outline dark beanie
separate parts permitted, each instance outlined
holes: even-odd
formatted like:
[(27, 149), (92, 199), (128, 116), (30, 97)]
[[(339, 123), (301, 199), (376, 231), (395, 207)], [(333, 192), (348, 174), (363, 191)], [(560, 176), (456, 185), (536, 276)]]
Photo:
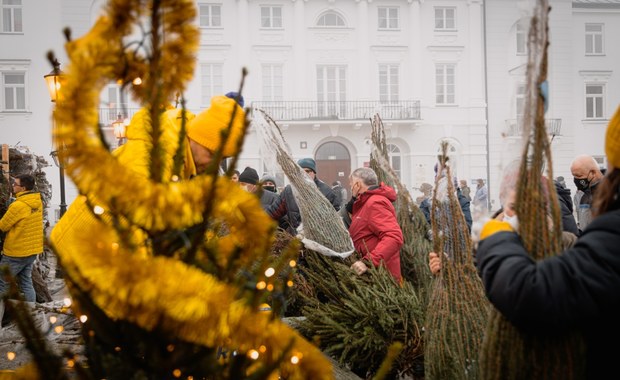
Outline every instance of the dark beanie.
[(301, 159), (297, 162), (300, 167), (304, 169), (311, 169), (314, 173), (318, 172), (316, 170), (316, 164), (313, 158), (304, 158), (302, 159)]
[(239, 182), (246, 183), (254, 185), (256, 185), (259, 179), (258, 175), (255, 169), (254, 169), (250, 167), (246, 167), (243, 172), (239, 175)]

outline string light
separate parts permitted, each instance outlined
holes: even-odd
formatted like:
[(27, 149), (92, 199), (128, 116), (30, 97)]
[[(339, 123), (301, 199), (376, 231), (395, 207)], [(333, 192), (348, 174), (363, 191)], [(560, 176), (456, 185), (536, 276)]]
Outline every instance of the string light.
[(269, 291), (273, 291), (274, 287), (273, 284), (269, 284), (267, 287), (268, 292)]
[(57, 317), (55, 316), (50, 316), (49, 319), (50, 323), (55, 324), (57, 321)]
[(88, 319), (89, 318), (85, 315), (81, 315), (79, 319), (82, 323), (85, 323)]
[(275, 269), (270, 267), (271, 268), (268, 268), (265, 272), (265, 276), (268, 278), (274, 275), (275, 273)]
[(7, 356), (8, 360), (10, 360), (11, 361), (15, 359), (16, 355), (14, 352), (7, 352)]
[(121, 351), (121, 347), (117, 346), (113, 349), (117, 352), (120, 352)]
[(64, 331), (64, 327), (61, 325), (54, 327), (54, 331), (58, 334), (60, 334)]
[(292, 287), (294, 284), (292, 280), (288, 280), (290, 281), (287, 281), (287, 285), (288, 287)]
[(177, 378), (179, 378), (181, 375), (181, 370), (179, 369), (174, 369), (173, 372), (173, 376)]
[(291, 359), (291, 363), (294, 364), (298, 364), (300, 360), (301, 359), (297, 356), (292, 356)]
[(171, 181), (174, 182), (178, 182), (179, 180), (179, 176), (175, 175), (174, 174), (171, 178)]
[(263, 281), (261, 281), (256, 284), (256, 288), (259, 290), (265, 289), (266, 285), (267, 284)]
[(169, 344), (166, 348), (168, 352), (173, 352), (175, 348), (176, 347), (172, 344)]
[(258, 359), (259, 355), (259, 352), (257, 350), (251, 349), (253, 350), (248, 351), (248, 357), (254, 360)]
[(67, 367), (69, 368), (73, 368), (75, 365), (75, 361), (72, 359), (68, 359), (67, 362)]
[(63, 299), (63, 305), (67, 307), (70, 307), (72, 304), (72, 300), (69, 298), (67, 297)]
[(289, 263), (289, 265), (291, 268), (295, 267), (297, 263), (296, 262), (295, 260), (291, 260)]
[(132, 84), (137, 86), (142, 84), (142, 79), (139, 77), (135, 78), (132, 82)]
[(259, 352), (261, 353), (265, 353), (267, 349), (268, 348), (264, 345), (261, 345), (259, 348)]
[(93, 207), (93, 212), (97, 215), (102, 215), (105, 211), (103, 207), (97, 205)]

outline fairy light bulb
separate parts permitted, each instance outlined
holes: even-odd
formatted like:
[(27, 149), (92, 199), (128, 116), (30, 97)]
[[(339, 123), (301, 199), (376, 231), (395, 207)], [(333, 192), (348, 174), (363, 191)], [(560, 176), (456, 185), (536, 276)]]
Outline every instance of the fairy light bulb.
[(101, 215), (105, 212), (104, 208), (98, 205), (97, 205), (93, 207), (93, 212), (97, 215)]
[(132, 82), (132, 84), (137, 86), (142, 84), (142, 79), (140, 77), (136, 77)]
[(7, 352), (7, 359), (10, 361), (14, 360), (16, 356), (17, 355), (13, 352)]
[(293, 363), (294, 365), (299, 363), (300, 359), (299, 357), (294, 355), (295, 356), (292, 356), (290, 361), (291, 361), (292, 365)]
[(287, 281), (287, 285), (288, 287), (292, 287), (294, 284), (292, 280), (288, 280), (290, 281)]
[(265, 289), (266, 285), (267, 284), (263, 281), (261, 281), (256, 284), (256, 288), (259, 290)]
[(271, 292), (272, 290), (273, 292), (274, 286), (273, 284), (269, 284), (268, 286), (267, 284), (267, 290)]
[(89, 318), (85, 315), (81, 315), (79, 318), (80, 322), (85, 323), (88, 319)]
[(295, 267), (297, 263), (296, 262), (295, 260), (291, 260), (289, 263), (289, 265), (291, 268)]
[(63, 305), (67, 307), (70, 307), (72, 304), (72, 299), (67, 297), (63, 299)]
[(55, 324), (57, 321), (57, 317), (55, 316), (51, 316), (50, 315), (49, 320), (51, 324)]
[(265, 271), (265, 275), (267, 278), (272, 277), (275, 273), (275, 269), (270, 267), (271, 268), (269, 268)]
[(180, 378), (181, 376), (181, 370), (179, 369), (174, 369), (172, 373), (175, 378)]
[(248, 357), (254, 360), (258, 359), (259, 355), (259, 352), (257, 350), (251, 349), (253, 350), (248, 351)]

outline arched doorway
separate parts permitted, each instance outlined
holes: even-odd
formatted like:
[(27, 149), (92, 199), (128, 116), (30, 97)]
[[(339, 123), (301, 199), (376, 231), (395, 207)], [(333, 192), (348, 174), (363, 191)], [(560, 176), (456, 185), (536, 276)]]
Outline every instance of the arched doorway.
[(349, 150), (343, 144), (336, 142), (326, 142), (317, 148), (315, 160), (317, 165), (317, 175), (321, 180), (331, 186), (334, 181), (340, 181), (344, 188), (348, 188), (348, 180), (351, 170), (351, 162)]

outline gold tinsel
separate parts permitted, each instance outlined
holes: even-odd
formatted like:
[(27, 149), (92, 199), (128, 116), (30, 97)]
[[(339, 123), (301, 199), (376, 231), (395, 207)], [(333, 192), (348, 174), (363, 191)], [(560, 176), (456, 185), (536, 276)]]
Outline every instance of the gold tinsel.
[[(256, 361), (270, 363), (293, 344), (289, 353), (300, 359), (297, 365), (286, 358), (280, 366), (281, 373), (291, 379), (322, 379), (331, 377), (331, 366), (321, 353), (292, 329), (249, 306), (246, 300), (237, 300), (240, 290), (174, 258), (155, 256), (144, 242), (144, 233), (133, 233), (133, 242), (138, 247), (123, 245), (120, 234), (108, 224), (120, 216), (121, 224), (137, 231), (157, 232), (185, 228), (201, 223), (208, 206), (206, 199), (213, 199), (209, 217), (228, 226), (227, 237), (209, 241), (217, 246), (217, 265), (225, 267), (234, 252), (236, 259), (234, 268), (240, 268), (267, 255), (273, 232), (273, 223), (262, 210), (256, 197), (244, 192), (225, 178), (202, 175), (188, 181), (178, 181), (169, 175), (156, 182), (137, 173), (110, 154), (98, 137), (97, 111), (100, 91), (110, 81), (117, 80), (127, 84), (140, 77), (142, 83), (156, 81), (155, 87), (167, 99), (183, 91), (194, 70), (194, 56), (197, 49), (198, 31), (191, 20), (195, 15), (194, 0), (162, 0), (157, 3), (162, 11), (161, 27), (165, 32), (165, 39), (161, 43), (159, 67), (152, 68), (148, 58), (123, 46), (123, 38), (130, 34), (135, 23), (152, 9), (145, 1), (112, 0), (107, 6), (106, 13), (84, 37), (67, 43), (66, 48), (70, 59), (55, 115), (56, 127), (53, 140), (61, 149), (66, 171), (91, 205), (100, 207), (102, 220), (109, 218), (96, 233), (82, 236), (82, 240), (56, 249), (70, 278), (110, 318), (129, 321), (148, 331), (158, 328), (175, 337), (210, 347), (224, 346), (243, 351), (264, 345), (269, 349)], [(132, 90), (136, 98), (151, 105), (150, 95), (135, 85)], [(149, 117), (144, 117), (146, 130)]]

